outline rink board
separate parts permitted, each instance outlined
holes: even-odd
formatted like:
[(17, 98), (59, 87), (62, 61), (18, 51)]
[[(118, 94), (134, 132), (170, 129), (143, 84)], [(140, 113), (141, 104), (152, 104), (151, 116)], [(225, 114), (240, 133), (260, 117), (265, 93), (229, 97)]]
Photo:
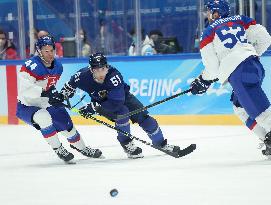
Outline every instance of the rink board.
[[(130, 86), (130, 90), (144, 105), (148, 105), (188, 89), (190, 84), (202, 71), (203, 65), (199, 54), (183, 54), (177, 55), (135, 57), (108, 57), (109, 64), (118, 68), (123, 75), (124, 79)], [(204, 95), (194, 96), (189, 93), (156, 106), (149, 109), (150, 114), (155, 116), (161, 124), (216, 124), (224, 124), (229, 125), (240, 124), (239, 120), (233, 115), (232, 105), (230, 101), (231, 89), (229, 85), (221, 87), (219, 83), (214, 83)], [(0, 65), (0, 85), (1, 89), (0, 96), (0, 124), (18, 124), (19, 122), (15, 115), (16, 111), (17, 81), (17, 74), (23, 61), (2, 61)], [(61, 59), (65, 70), (56, 87), (60, 89), (69, 78), (81, 68), (87, 66), (88, 59), (83, 58), (77, 59)], [(267, 54), (260, 59), (266, 70), (266, 77), (263, 86), (270, 100), (271, 98), (271, 91), (268, 87), (271, 82), (271, 70), (269, 66), (271, 62), (271, 54)], [(74, 113), (70, 113), (73, 119), (76, 124), (96, 124), (83, 119)], [(85, 93), (78, 91), (71, 100), (72, 104), (76, 103)], [(78, 106), (84, 105), (91, 99), (87, 96)]]

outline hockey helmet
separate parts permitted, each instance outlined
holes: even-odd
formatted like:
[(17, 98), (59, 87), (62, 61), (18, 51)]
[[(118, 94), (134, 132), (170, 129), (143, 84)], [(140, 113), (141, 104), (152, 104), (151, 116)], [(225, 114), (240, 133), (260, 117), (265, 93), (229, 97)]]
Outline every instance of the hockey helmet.
[(92, 69), (99, 68), (103, 67), (107, 65), (107, 58), (102, 54), (104, 53), (95, 53), (91, 55), (90, 54), (89, 60), (89, 64), (91, 68)]
[(227, 0), (209, 0), (206, 6), (211, 12), (212, 13), (214, 13), (216, 11), (218, 12), (221, 18), (225, 18), (229, 16), (230, 14), (230, 5)]
[(36, 41), (35, 46), (38, 48), (36, 49), (40, 49), (44, 46), (49, 45), (53, 47), (54, 50), (55, 48), (55, 42), (52, 36), (48, 35), (44, 36), (43, 36), (39, 38), (38, 37), (37, 43)]

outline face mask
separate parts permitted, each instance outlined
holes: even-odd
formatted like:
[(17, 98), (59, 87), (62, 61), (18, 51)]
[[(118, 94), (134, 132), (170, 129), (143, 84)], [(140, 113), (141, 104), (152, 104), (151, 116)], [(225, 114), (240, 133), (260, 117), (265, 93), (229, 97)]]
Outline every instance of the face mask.
[(132, 38), (133, 42), (136, 42), (136, 36), (133, 36)]
[(0, 47), (3, 47), (6, 41), (7, 40), (1, 39), (0, 40)]

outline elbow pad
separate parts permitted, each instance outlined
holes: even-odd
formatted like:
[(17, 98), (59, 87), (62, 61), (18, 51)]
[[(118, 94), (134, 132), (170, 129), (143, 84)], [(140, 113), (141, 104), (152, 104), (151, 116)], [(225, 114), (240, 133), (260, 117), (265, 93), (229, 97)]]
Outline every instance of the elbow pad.
[(252, 44), (254, 47), (259, 56), (260, 56), (267, 50), (271, 43), (271, 37), (267, 31), (265, 27), (259, 24), (255, 24), (257, 25), (251, 25), (246, 31), (248, 42)]

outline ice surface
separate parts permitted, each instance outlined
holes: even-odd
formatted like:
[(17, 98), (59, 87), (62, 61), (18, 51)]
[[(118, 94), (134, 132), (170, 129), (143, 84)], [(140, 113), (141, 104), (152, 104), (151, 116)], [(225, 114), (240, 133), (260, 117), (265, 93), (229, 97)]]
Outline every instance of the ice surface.
[[(163, 205), (167, 204), (194, 205), (238, 205), (271, 204), (270, 190), (271, 178), (271, 161), (265, 159), (257, 148), (259, 140), (244, 127), (238, 126), (161, 126), (164, 134), (170, 143), (184, 147), (192, 143), (197, 143), (197, 149), (191, 154), (179, 159), (175, 159), (136, 141), (136, 144), (142, 147), (145, 157), (141, 159), (128, 159), (115, 137), (115, 131), (103, 126), (76, 126), (87, 144), (102, 150), (106, 159), (88, 159), (72, 150), (77, 161), (77, 165), (67, 165), (58, 159), (56, 155), (42, 138), (39, 132), (27, 125), (11, 126), (1, 126), (0, 128), (1, 137), (0, 150), (0, 205), (7, 205), (131, 205)], [(148, 141), (146, 136), (139, 127), (133, 126), (132, 133), (136, 136)], [(118, 189), (119, 193), (115, 198), (111, 197), (109, 193), (112, 188)], [(68, 148), (66, 140), (61, 136), (62, 143)]]

